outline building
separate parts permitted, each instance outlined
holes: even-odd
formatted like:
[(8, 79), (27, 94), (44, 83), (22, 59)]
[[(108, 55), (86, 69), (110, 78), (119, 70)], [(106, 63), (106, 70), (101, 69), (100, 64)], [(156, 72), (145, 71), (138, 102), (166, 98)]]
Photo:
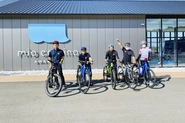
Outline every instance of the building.
[[(101, 68), (105, 65), (104, 60), (105, 53), (108, 49), (108, 44), (114, 44), (115, 48), (118, 52), (120, 57), (122, 58), (122, 52), (114, 39), (119, 38), (123, 44), (128, 41), (131, 43), (131, 46), (137, 57), (140, 46), (140, 40), (147, 40), (148, 44), (152, 49), (153, 55), (153, 59), (150, 63), (151, 67), (185, 67), (185, 0), (168, 0), (170, 1), (160, 0), (145, 1), (137, 0), (89, 0), (5, 0), (0, 0), (0, 70), (39, 70), (48, 69), (47, 58), (47, 51), (52, 49), (52, 44), (47, 42), (43, 42), (39, 39), (40, 43), (34, 41), (29, 39), (39, 38), (38, 35), (45, 35), (39, 37), (44, 40), (56, 34), (51, 32), (47, 34), (45, 34), (46, 30), (42, 28), (42, 31), (38, 31), (36, 26), (42, 26), (46, 25), (51, 30), (55, 30), (57, 23), (59, 28), (61, 25), (61, 38), (70, 39), (70, 41), (65, 41), (60, 44), (60, 48), (65, 49), (66, 57), (64, 65), (64, 69), (76, 69), (78, 64), (77, 56), (81, 46), (86, 46), (93, 57), (95, 63), (92, 68)], [(55, 25), (55, 27), (50, 28), (48, 25)]]

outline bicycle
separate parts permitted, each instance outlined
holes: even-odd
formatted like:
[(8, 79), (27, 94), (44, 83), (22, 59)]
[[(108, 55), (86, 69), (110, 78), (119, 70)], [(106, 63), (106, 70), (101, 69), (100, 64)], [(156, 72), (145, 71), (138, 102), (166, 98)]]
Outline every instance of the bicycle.
[(77, 72), (77, 77), (76, 75), (77, 79), (77, 82), (79, 86), (80, 92), (84, 93), (85, 95), (87, 93), (90, 87), (91, 81), (91, 79), (89, 71), (89, 67), (87, 66), (89, 63), (89, 61), (85, 60), (87, 61), (77, 61), (84, 64), (82, 65), (78, 65)]
[[(136, 88), (138, 84), (138, 80), (137, 73), (136, 72), (132, 70), (132, 66), (128, 63), (125, 65), (124, 64), (123, 62), (119, 62), (121, 63), (121, 66), (118, 66), (118, 76), (121, 81), (124, 81), (125, 79), (125, 83), (127, 83), (131, 89), (135, 89)], [(125, 66), (125, 68), (124, 70), (124, 67), (122, 66)]]
[(61, 91), (63, 84), (62, 86), (62, 81), (60, 76), (61, 75), (57, 74), (57, 68), (59, 64), (60, 66), (59, 62), (54, 62), (50, 60), (48, 60), (52, 65), (51, 69), (49, 70), (49, 74), (46, 81), (45, 88), (46, 93), (48, 96), (53, 97), (57, 96)]
[(108, 62), (107, 62), (105, 67), (103, 69), (103, 77), (104, 81), (107, 81), (108, 79), (109, 76), (111, 79), (111, 84), (113, 89), (116, 89), (116, 72), (114, 68), (114, 64), (116, 63), (116, 60), (108, 60)]
[[(138, 72), (138, 78), (139, 78), (143, 77), (144, 79), (145, 84), (151, 88), (153, 88), (156, 84), (156, 77), (154, 71), (150, 68), (149, 67), (147, 63), (147, 61), (141, 61), (143, 62), (139, 63), (139, 67), (138, 65), (134, 65), (133, 68), (133, 72), (134, 70), (137, 74)], [(152, 82), (152, 85), (149, 84)]]

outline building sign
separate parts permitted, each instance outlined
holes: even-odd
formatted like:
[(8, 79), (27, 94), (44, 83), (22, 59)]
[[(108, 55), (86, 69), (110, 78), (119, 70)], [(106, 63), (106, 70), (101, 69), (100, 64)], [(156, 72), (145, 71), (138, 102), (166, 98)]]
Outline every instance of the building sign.
[[(30, 40), (35, 43), (51, 43), (55, 40), (59, 41), (59, 43), (66, 43), (70, 40), (67, 36), (67, 29), (65, 24), (28, 24), (28, 35)], [(18, 50), (17, 55), (22, 58), (25, 57), (33, 58), (37, 58), (39, 59), (41, 57), (48, 58), (49, 51), (43, 50), (42, 50), (39, 52), (28, 48), (28, 50), (26, 51), (19, 51)], [(63, 50), (66, 57), (72, 57), (80, 55), (78, 54), (80, 53), (76, 50), (74, 50), (72, 51), (65, 48)], [(36, 60), (35, 63), (40, 64), (48, 64), (48, 61), (44, 60)]]
[[(19, 51), (18, 50), (17, 55), (22, 58), (24, 57), (31, 58), (39, 58), (43, 57), (47, 59), (49, 54), (50, 50), (46, 51), (47, 50), (42, 50), (39, 52), (35, 50), (29, 49), (29, 48), (25, 51)], [(73, 50), (69, 50), (65, 48), (63, 50), (66, 58), (67, 57), (77, 57), (79, 56), (79, 52), (80, 51), (76, 50), (71, 51)], [(36, 60), (35, 63), (39, 65), (40, 64), (48, 64), (48, 61), (46, 60)]]
[(69, 39), (67, 37), (67, 32), (66, 25), (64, 24), (28, 24), (28, 35), (30, 40), (35, 43), (51, 43), (55, 40), (57, 40), (61, 43), (65, 43), (69, 41)]

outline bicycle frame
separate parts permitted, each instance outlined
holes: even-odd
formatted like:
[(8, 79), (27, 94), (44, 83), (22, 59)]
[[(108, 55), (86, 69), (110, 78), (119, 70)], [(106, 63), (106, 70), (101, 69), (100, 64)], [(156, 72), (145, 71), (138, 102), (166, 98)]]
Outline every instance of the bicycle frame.
[(131, 73), (129, 72), (131, 71), (130, 68), (131, 68), (128, 64), (125, 66), (124, 76), (125, 76), (127, 72), (129, 75), (129, 79), (131, 79), (130, 76)]
[[(139, 70), (139, 75), (142, 76), (144, 75), (145, 71), (145, 69), (146, 71), (148, 67), (149, 68), (146, 61), (142, 61), (144, 62), (140, 65), (139, 65), (137, 69)], [(140, 71), (140, 68), (142, 68), (142, 71)]]
[[(110, 63), (110, 65), (107, 65), (106, 68), (108, 74), (111, 75), (113, 67), (113, 63)], [(107, 64), (108, 64), (108, 63), (107, 62)]]
[(47, 61), (51, 62), (52, 66), (49, 72), (49, 74), (53, 76), (54, 73), (57, 72), (57, 66), (59, 65), (58, 61), (56, 62), (54, 62), (50, 60)]
[(86, 71), (90, 74), (88, 69), (90, 68), (86, 65), (88, 64), (83, 64), (81, 67), (79, 72), (80, 72), (82, 76), (81, 75), (83, 82), (86, 78), (85, 77)]

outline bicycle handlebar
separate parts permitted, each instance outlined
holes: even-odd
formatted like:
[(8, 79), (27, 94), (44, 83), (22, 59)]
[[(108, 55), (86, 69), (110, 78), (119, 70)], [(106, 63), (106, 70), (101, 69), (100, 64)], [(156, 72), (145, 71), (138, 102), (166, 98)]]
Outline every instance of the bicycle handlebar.
[(53, 64), (58, 63), (59, 63), (59, 61), (55, 62), (53, 62), (53, 61), (48, 59), (49, 62)]
[(77, 62), (88, 64), (90, 63), (91, 65), (90, 61), (79, 61)]

